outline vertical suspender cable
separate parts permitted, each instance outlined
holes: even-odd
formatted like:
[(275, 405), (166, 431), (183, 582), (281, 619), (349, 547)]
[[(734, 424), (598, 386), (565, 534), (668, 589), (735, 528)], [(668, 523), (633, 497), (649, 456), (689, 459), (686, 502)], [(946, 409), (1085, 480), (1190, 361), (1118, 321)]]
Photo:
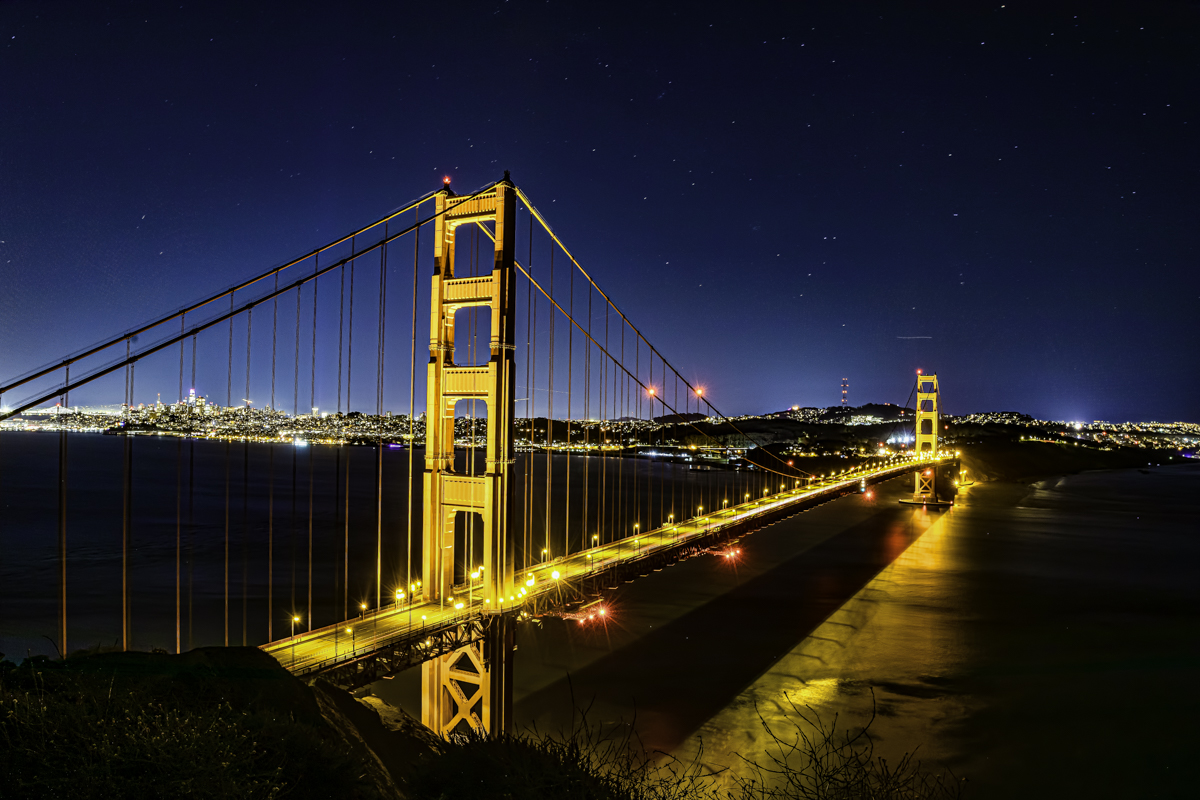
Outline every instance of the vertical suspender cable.
[(591, 453), (590, 448), (590, 437), (592, 429), (590, 422), (591, 396), (590, 398), (591, 378), (590, 368), (592, 345), (591, 329), (592, 323), (592, 287), (588, 285), (588, 331), (587, 340), (584, 344), (585, 349), (584, 358), (584, 407), (583, 414), (585, 422), (585, 442), (583, 516), (581, 536), (581, 550), (586, 550), (588, 541), (588, 527)]
[[(348, 618), (349, 545), (350, 499), (350, 470), (351, 464), (350, 451), (347, 450), (345, 477), (345, 503), (343, 569), (343, 582), (344, 618)], [(346, 392), (346, 414), (348, 419), (351, 411), (352, 369), (353, 315), (355, 264), (353, 257), (350, 263), (350, 279), (348, 317)], [(354, 244), (352, 238), (352, 257), (354, 252)]]
[[(536, 539), (534, 527), (533, 509), (534, 501), (535, 460), (533, 454), (534, 440), (532, 433), (535, 429), (533, 421), (537, 411), (534, 396), (537, 390), (536, 383), (536, 369), (537, 349), (536, 336), (538, 295), (533, 293), (532, 302), (532, 325), (529, 337), (531, 342), (529, 360), (531, 392), (529, 397), (533, 407), (531, 422), (531, 431), (529, 460), (531, 464), (530, 468), (529, 517), (529, 533), (524, 560), (526, 568), (533, 562), (532, 555), (536, 547), (534, 543)], [(529, 275), (533, 274), (533, 245), (531, 228)]]
[[(625, 515), (630, 511), (625, 505), (625, 425), (618, 427), (620, 450), (617, 454), (617, 515), (613, 520), (613, 539), (625, 539)], [(622, 419), (626, 414), (625, 402), (629, 384), (622, 369), (613, 369), (612, 374), (614, 395), (620, 405), (619, 411), (614, 407), (613, 419)], [(623, 319), (620, 325), (620, 366), (625, 366), (625, 324)], [(626, 387), (624, 392), (619, 387)]]
[[(273, 612), (274, 588), (273, 577), (274, 533), (274, 479), (275, 433), (272, 429), (268, 447), (268, 538), (267, 579), (268, 641), (274, 641), (273, 632), (274, 617)], [(264, 424), (268, 426), (274, 426), (276, 401), (275, 393), (276, 381), (277, 318), (278, 310), (278, 301), (276, 297), (273, 301), (272, 335), (271, 344), (270, 397), (269, 408), (265, 415)], [(278, 273), (275, 273), (275, 290), (278, 291)]]
[[(126, 508), (128, 516), (127, 530), (129, 531), (128, 544), (132, 544), (132, 496), (133, 488), (132, 484), (133, 454), (132, 439), (127, 439), (130, 443), (130, 478)], [(128, 578), (128, 559), (126, 559), (126, 579), (128, 604), (128, 613), (127, 617), (129, 632), (129, 642), (132, 647), (132, 586)], [(135, 385), (136, 381), (136, 361), (130, 365), (129, 382), (130, 406), (132, 409), (136, 395)]]
[[(341, 469), (343, 448), (340, 444), (335, 452), (335, 504), (333, 520), (333, 531), (337, 530), (338, 523), (341, 517), (342, 491)], [(336, 619), (346, 620), (347, 616), (345, 607), (340, 613), (337, 609), (337, 598), (339, 585), (342, 581), (342, 573), (341, 562), (340, 557), (331, 559), (334, 569), (334, 591), (332, 595), (332, 616)]]
[[(533, 306), (532, 280), (527, 278), (527, 304), (526, 335), (527, 341), (525, 367), (526, 379), (526, 394), (525, 398), (529, 448), (524, 459), (525, 474), (523, 482), (525, 500), (522, 512), (523, 532), (522, 551), (523, 567), (528, 567), (528, 555), (532, 538), (532, 483), (533, 479), (532, 472), (534, 433), (534, 417), (531, 380), (532, 360), (533, 320), (532, 314)], [(532, 276), (533, 262), (533, 216), (531, 212), (528, 235), (529, 253), (529, 275)]]
[[(243, 492), (242, 533), (242, 645), (246, 646), (248, 642), (247, 630), (248, 618), (248, 542), (250, 534), (249, 530), (248, 511), (249, 467), (248, 439), (243, 438), (243, 475), (242, 482)], [(251, 423), (252, 417), (250, 406), (250, 379), (253, 306), (248, 309), (247, 328), (246, 374), (244, 407), (248, 428)]]
[[(345, 300), (345, 263), (340, 268), (338, 352), (337, 401), (337, 413), (340, 438), (336, 455), (335, 478), (335, 512), (334, 523), (336, 527), (341, 515), (342, 489), (341, 470), (342, 453), (345, 448), (345, 418), (342, 414), (342, 366), (344, 350), (343, 344)], [(334, 560), (335, 568), (334, 616), (337, 617), (336, 604), (337, 587), (342, 581), (341, 556)], [(347, 619), (348, 598), (344, 603), (340, 619)]]
[[(189, 435), (189, 485), (188, 489), (189, 499), (188, 505), (189, 511), (188, 539), (187, 543), (188, 583), (188, 650), (194, 649), (193, 631), (194, 565), (195, 522), (194, 511), (194, 456), (195, 438)], [(193, 333), (192, 343), (191, 387), (194, 391), (196, 384), (197, 336)], [(188, 411), (189, 419), (195, 408), (194, 402)]]
[[(181, 604), (181, 581), (182, 505), (182, 439), (177, 437), (176, 482), (176, 515), (175, 548), (175, 642), (176, 654), (180, 654), (182, 645)], [(180, 358), (178, 403), (182, 405), (184, 345), (184, 339), (180, 340)], [(186, 315), (181, 315), (181, 336), (184, 332)]]
[[(665, 501), (665, 482), (669, 471), (666, 463), (661, 463), (660, 468), (660, 484), (659, 488), (660, 500), (660, 507), (659, 524), (662, 525), (667, 519)], [(665, 402), (666, 382), (666, 362), (660, 358), (662, 369), (662, 377), (660, 389), (661, 410), (664, 418), (668, 415)], [(660, 427), (660, 445), (665, 449), (666, 426)], [(672, 474), (672, 486), (673, 484), (673, 469)]]
[[(315, 449), (311, 446), (307, 449), (309, 474), (308, 509), (308, 549), (307, 598), (307, 623), (309, 632), (313, 627), (313, 536), (314, 514), (314, 467)], [(310, 379), (310, 408), (316, 425), (317, 408), (315, 404), (315, 361), (317, 337), (318, 281), (315, 274), (319, 271), (319, 253), (314, 259), (313, 303)]]
[[(297, 560), (297, 498), (298, 458), (296, 442), (294, 440), (292, 450), (292, 472), (290, 534), (291, 570), (290, 617), (296, 618)], [(298, 437), (298, 391), (300, 346), (300, 320), (302, 304), (302, 285), (297, 287), (295, 321), (294, 365), (293, 370), (293, 411), (292, 420), (294, 437)], [(294, 631), (294, 625), (288, 628)]]
[[(229, 567), (230, 545), (230, 451), (231, 447), (230, 440), (226, 437), (225, 448), (225, 506), (224, 529), (224, 646), (229, 646)], [(228, 414), (232, 408), (231, 394), (232, 378), (233, 332), (233, 316), (229, 319), (228, 342), (227, 383), (227, 401), (223, 413)], [(233, 309), (234, 297), (232, 292), (230, 298), (230, 309)]]
[[(59, 638), (58, 643), (61, 658), (65, 659), (68, 653), (67, 638), (67, 574), (66, 561), (67, 557), (66, 542), (68, 446), (66, 429), (60, 425), (59, 448), (58, 513), (59, 596)], [(64, 389), (70, 384), (69, 365), (65, 367)], [(62, 405), (65, 410), (69, 401), (69, 394), (64, 391)]]
[[(126, 366), (125, 427), (123, 441), (123, 478), (122, 555), (122, 649), (128, 651), (130, 643), (129, 639), (130, 633), (129, 627), (130, 619), (128, 575), (128, 557), (131, 521), (131, 501), (132, 497), (131, 476), (132, 464), (131, 433), (128, 426), (131, 420), (128, 411), (131, 406), (131, 366)], [(129, 357), (130, 342), (127, 338), (127, 361)]]
[(182, 642), (181, 607), (181, 557), (182, 503), (182, 469), (183, 439), (177, 437), (176, 470), (176, 519), (175, 552), (175, 650), (177, 655), (181, 652)]
[[(380, 248), (380, 282), (377, 384), (377, 431), (378, 435), (377, 448), (377, 531), (376, 576), (376, 609), (381, 608), (382, 542), (382, 483), (383, 461), (383, 415), (386, 297), (387, 243)], [(385, 242), (389, 225), (385, 222)]]
[[(552, 451), (553, 441), (554, 343), (556, 316), (553, 309), (548, 309), (549, 332), (548, 337), (547, 397), (548, 401), (546, 451), (545, 523), (543, 557), (548, 560), (552, 555), (550, 551), (552, 495)], [(549, 282), (550, 297), (553, 303), (554, 255), (554, 246), (552, 242), (550, 247)]]
[[(409, 594), (409, 622), (411, 626), (411, 610), (413, 601), (414, 583), (412, 573), (412, 539), (413, 527), (412, 522), (413, 504), (415, 429), (415, 358), (417, 327), (417, 306), (420, 226), (418, 225), (415, 232), (412, 291), (412, 307), (410, 359), (410, 394), (409, 417), (408, 468), (408, 496), (406, 510), (406, 523), (407, 545), (406, 568), (407, 579), (405, 591)], [(419, 208), (416, 213), (419, 222)]]
[[(601, 468), (600, 503), (596, 544), (603, 544), (605, 540), (604, 533), (605, 522), (609, 515), (605, 513), (609, 505), (607, 494), (607, 482), (608, 474), (607, 451), (603, 445), (607, 444), (609, 434), (604, 423), (607, 409), (606, 404), (608, 391), (607, 378), (608, 358), (601, 358), (599, 366), (600, 388), (600, 434)], [(605, 309), (605, 341), (604, 348), (605, 352), (611, 352), (609, 348), (609, 315)]]
[[(563, 557), (569, 556), (570, 552), (569, 546), (571, 483), (572, 424), (573, 410), (573, 333), (574, 325), (570, 324), (568, 328), (568, 397), (566, 435), (566, 504), (564, 516), (564, 542)], [(573, 320), (573, 278), (575, 270), (570, 270), (568, 311)]]

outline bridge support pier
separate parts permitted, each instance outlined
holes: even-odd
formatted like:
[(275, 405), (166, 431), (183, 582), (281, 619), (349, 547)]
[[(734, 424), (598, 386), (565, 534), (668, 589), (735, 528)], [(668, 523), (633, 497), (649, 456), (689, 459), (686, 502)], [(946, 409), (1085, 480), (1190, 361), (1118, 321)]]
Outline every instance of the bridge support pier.
[(513, 683), (513, 658), (516, 619), (510, 615), (494, 615), (487, 621), (487, 631), (483, 640), (422, 664), (422, 720), (425, 725), (443, 736), (481, 731), (491, 734), (510, 733), (512, 729)]

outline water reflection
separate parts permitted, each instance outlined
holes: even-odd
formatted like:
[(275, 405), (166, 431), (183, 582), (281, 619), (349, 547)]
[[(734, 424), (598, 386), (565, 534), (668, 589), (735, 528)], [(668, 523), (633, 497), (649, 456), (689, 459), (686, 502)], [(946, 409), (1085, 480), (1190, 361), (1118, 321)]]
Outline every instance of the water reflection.
[[(762, 723), (790, 731), (790, 700), (844, 726), (862, 726), (877, 711), (872, 727), (878, 753), (892, 761), (919, 746), (919, 758), (970, 779), (970, 797), (1185, 796), (1191, 720), (1200, 707), (1200, 568), (1200, 540), (1193, 534), (1200, 490), (1200, 469), (1154, 469), (1152, 482), (1135, 471), (1084, 474), (1028, 486), (976, 485), (945, 515), (914, 512), (907, 522), (921, 536), (807, 637), (781, 657), (673, 751), (684, 759), (699, 754), (712, 769), (739, 764), (738, 755), (754, 757), (771, 743)], [(904, 546), (895, 528), (883, 540), (888, 553)], [(1131, 727), (1147, 731), (1145, 736), (1126, 736)]]

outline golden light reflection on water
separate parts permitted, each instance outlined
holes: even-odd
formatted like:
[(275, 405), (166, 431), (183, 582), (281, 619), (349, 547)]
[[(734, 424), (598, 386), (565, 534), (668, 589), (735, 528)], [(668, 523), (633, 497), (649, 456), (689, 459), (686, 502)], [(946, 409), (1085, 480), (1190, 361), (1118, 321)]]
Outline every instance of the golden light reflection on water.
[[(959, 699), (940, 697), (937, 680), (953, 671), (962, 658), (961, 619), (942, 613), (954, 579), (947, 567), (953, 559), (953, 511), (931, 514), (924, 509), (916, 509), (884, 537), (883, 548), (894, 560), (805, 639), (678, 748), (673, 755), (686, 761), (697, 757), (714, 772), (724, 767), (746, 774), (738, 755), (755, 760), (773, 743), (765, 728), (794, 734), (795, 707), (816, 713), (825, 723), (836, 721), (839, 728), (865, 725), (871, 717), (873, 692), (877, 718), (870, 729), (881, 754), (894, 758), (909, 748), (908, 742), (928, 741), (930, 725), (966, 712)], [(934, 755), (929, 747), (921, 748), (926, 757)]]

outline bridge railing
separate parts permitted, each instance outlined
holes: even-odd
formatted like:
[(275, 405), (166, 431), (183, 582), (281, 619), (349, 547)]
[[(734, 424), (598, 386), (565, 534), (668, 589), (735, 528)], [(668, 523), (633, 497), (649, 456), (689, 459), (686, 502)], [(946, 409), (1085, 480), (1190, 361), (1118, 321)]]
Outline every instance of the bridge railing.
[[(278, 640), (262, 646), (297, 674), (311, 674), (372, 657), (384, 650), (405, 651), (406, 660), (421, 659), (423, 647), (431, 659), (459, 640), (469, 641), (470, 632), (495, 613), (540, 614), (561, 604), (563, 587), (669, 554), (673, 550), (683, 550), (732, 529), (746, 526), (799, 503), (828, 501), (865, 482), (874, 484), (950, 457), (936, 459), (913, 458), (881, 469), (854, 471), (807, 486), (788, 489), (715, 511), (703, 517), (673, 524), (534, 566), (526, 573), (533, 576), (532, 584), (518, 580), (518, 597), (496, 610), (463, 596), (451, 603), (399, 603), (367, 610), (353, 618)], [(312, 642), (332, 639), (333, 654), (315, 658), (311, 653), (292, 661), (287, 652)], [(407, 625), (397, 625), (404, 616), (411, 617)]]
[(556, 584), (584, 580), (677, 549), (681, 550), (703, 540), (717, 537), (727, 529), (746, 526), (796, 503), (833, 499), (865, 481), (873, 484), (911, 471), (927, 463), (945, 460), (946, 456), (938, 459), (913, 458), (896, 465), (876, 470), (857, 470), (810, 485), (787, 489), (712, 512), (708, 515), (652, 530), (639, 536), (629, 537), (535, 566), (527, 571), (533, 579), (525, 596), (534, 599), (556, 591)]

